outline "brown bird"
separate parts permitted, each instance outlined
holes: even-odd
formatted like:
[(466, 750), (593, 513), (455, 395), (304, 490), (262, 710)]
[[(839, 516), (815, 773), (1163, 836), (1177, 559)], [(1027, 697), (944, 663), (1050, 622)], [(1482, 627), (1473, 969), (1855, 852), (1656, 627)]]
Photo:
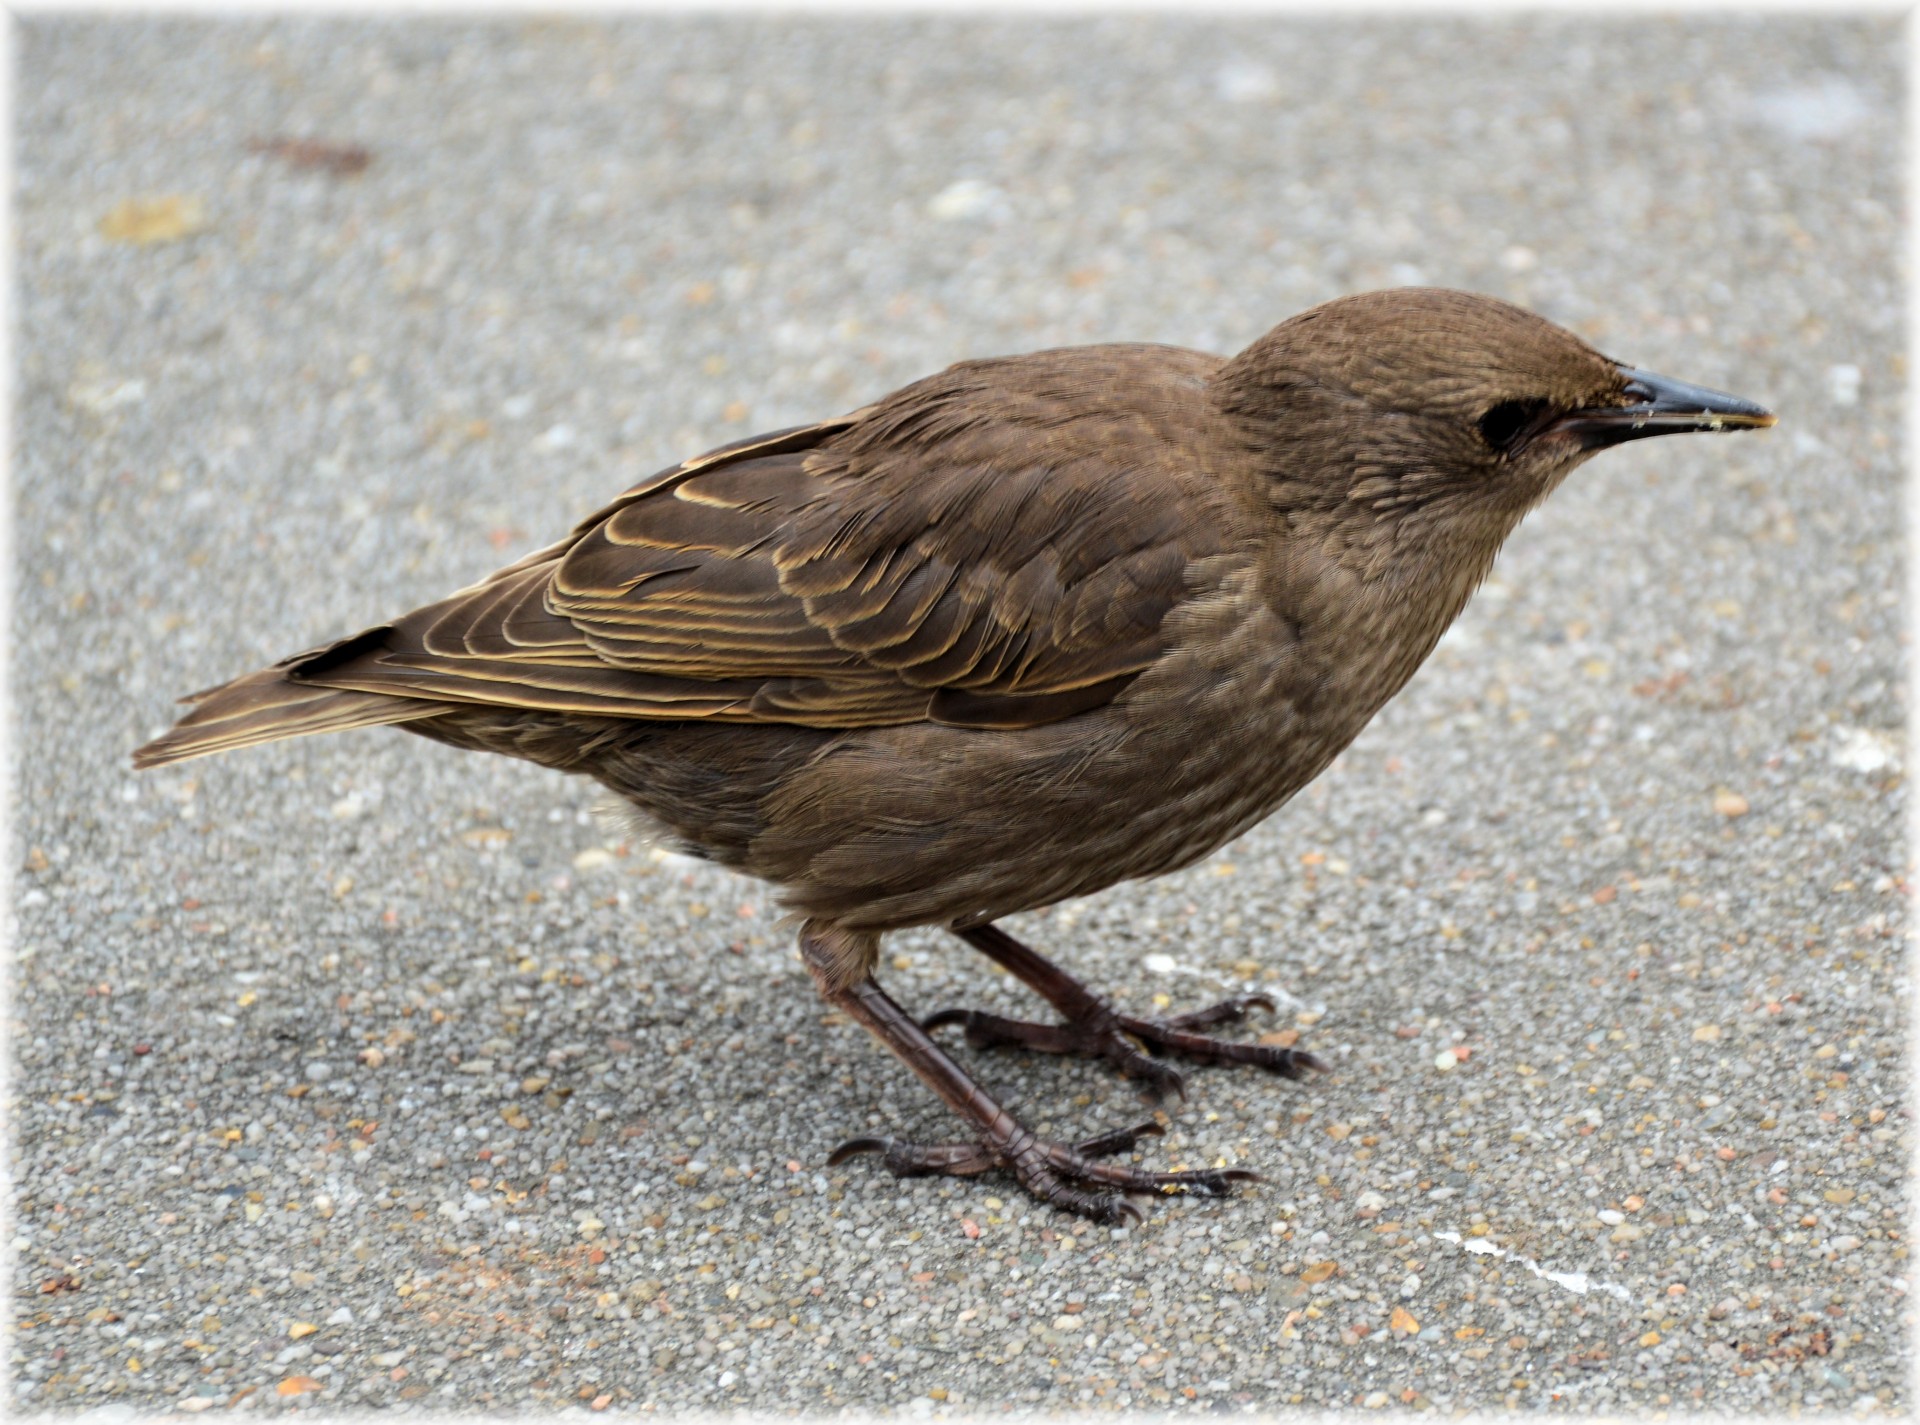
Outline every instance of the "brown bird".
[[(670, 844), (771, 882), (801, 922), (798, 946), (823, 998), (861, 1023), (968, 1123), (970, 1138), (940, 1146), (857, 1138), (833, 1156), (876, 1150), (895, 1174), (972, 1173), (1004, 1165), (1037, 1197), (1102, 1221), (1138, 1216), (1130, 1191), (1227, 1191), (1246, 1171), (1152, 1172), (1116, 1163), (1154, 1124), (1068, 1146), (1040, 1139), (972, 1080), (927, 1031), (959, 1021), (970, 1043), (1102, 1056), (1161, 1087), (1180, 1082), (1143, 1049), (1207, 1063), (1253, 1063), (1292, 1077), (1321, 1066), (1309, 1055), (1199, 1033), (1271, 1003), (1255, 995), (1163, 1020), (1130, 1016), (992, 923), (1001, 917), (1190, 865), (1274, 812), (1329, 764), (1429, 655), (1523, 515), (1598, 449), (1658, 433), (1769, 427), (1775, 418), (1754, 403), (1624, 367), (1545, 319), (1483, 295), (1404, 288), (1338, 299), (1287, 320), (1232, 359), (1151, 344), (1103, 345), (960, 363), (843, 417), (724, 446), (641, 481), (554, 544), (440, 602), (199, 694), (178, 726), (133, 754), (140, 767), (295, 735), (380, 724), (597, 778)], [(1063, 1016), (1050, 1026), (951, 1009), (917, 1023), (872, 978), (882, 934), (918, 924), (944, 926), (1024, 980)]]

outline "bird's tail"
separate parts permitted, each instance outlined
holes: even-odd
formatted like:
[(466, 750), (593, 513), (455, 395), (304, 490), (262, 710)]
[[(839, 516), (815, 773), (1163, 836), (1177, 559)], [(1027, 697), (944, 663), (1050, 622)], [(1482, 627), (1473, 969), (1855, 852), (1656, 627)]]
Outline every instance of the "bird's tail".
[(282, 665), (265, 669), (181, 699), (196, 706), (169, 731), (133, 752), (134, 767), (144, 769), (216, 752), (307, 734), (403, 722), (434, 716), (447, 710), (444, 704), (375, 693), (320, 687), (289, 681)]

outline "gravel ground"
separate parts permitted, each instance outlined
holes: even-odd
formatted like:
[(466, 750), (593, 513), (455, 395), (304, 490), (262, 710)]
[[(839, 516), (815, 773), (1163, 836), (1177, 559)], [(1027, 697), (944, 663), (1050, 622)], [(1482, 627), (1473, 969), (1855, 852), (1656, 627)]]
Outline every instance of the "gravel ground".
[[(1901, 32), (1892, 19), (1628, 21), (742, 20), (489, 23), (26, 21), (17, 64), (16, 901), (10, 1140), (16, 1408), (879, 1408), (920, 1414), (1029, 1407), (1908, 1411), (1901, 548)], [(1606, 455), (1529, 520), (1442, 651), (1338, 765), (1279, 817), (1193, 871), (1023, 918), (1015, 927), (1132, 1002), (1189, 1006), (1251, 982), (1334, 1071), (1307, 1086), (1202, 1069), (1147, 1163), (1244, 1162), (1267, 1180), (1232, 1202), (1166, 1201), (1128, 1233), (1033, 1208), (1007, 1180), (893, 1182), (869, 1160), (823, 1166), (849, 1132), (946, 1132), (930, 1096), (813, 996), (764, 887), (624, 842), (585, 785), (380, 730), (280, 745), (134, 778), (126, 754), (169, 719), (171, 698), (446, 592), (550, 537), (637, 476), (721, 440), (842, 410), (960, 357), (1111, 338), (1235, 349), (1284, 315), (1344, 291), (1425, 280), (1521, 300), (1637, 364), (1774, 403), (1772, 436), (1649, 442)], [(983, 1070), (1041, 1128), (1075, 1136), (1137, 1119), (1139, 1096), (1098, 1067), (1003, 1055)], [(1024, 1001), (953, 939), (919, 932), (889, 942), (887, 982), (909, 1006)]]

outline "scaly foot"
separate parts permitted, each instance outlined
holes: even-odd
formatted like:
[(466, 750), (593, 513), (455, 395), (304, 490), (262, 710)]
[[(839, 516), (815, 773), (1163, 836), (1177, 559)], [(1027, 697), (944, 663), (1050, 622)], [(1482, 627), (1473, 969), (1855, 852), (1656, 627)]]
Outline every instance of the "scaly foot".
[(1148, 1122), (1068, 1146), (1041, 1139), (1009, 1119), (1010, 1128), (973, 1142), (924, 1145), (889, 1137), (862, 1137), (843, 1143), (827, 1160), (831, 1167), (861, 1153), (882, 1153), (884, 1166), (897, 1177), (937, 1175), (969, 1176), (1000, 1166), (1011, 1170), (1029, 1193), (1059, 1208), (1111, 1226), (1143, 1220), (1143, 1213), (1125, 1196), (1128, 1192), (1229, 1194), (1236, 1182), (1258, 1181), (1258, 1174), (1238, 1169), (1154, 1172), (1097, 1161), (1132, 1149), (1142, 1137), (1160, 1135), (1160, 1125)]
[(968, 1075), (868, 974), (844, 984), (845, 962), (832, 939), (810, 922), (802, 930), (799, 948), (825, 999), (867, 1029), (961, 1117), (975, 1136), (969, 1141), (924, 1146), (887, 1137), (861, 1137), (841, 1145), (828, 1159), (834, 1166), (859, 1153), (876, 1152), (896, 1175), (952, 1174), (969, 1175), (1000, 1166), (1012, 1171), (1029, 1193), (1057, 1207), (1107, 1224), (1141, 1220), (1141, 1210), (1127, 1199), (1127, 1193), (1197, 1192), (1221, 1196), (1238, 1183), (1258, 1180), (1256, 1174), (1239, 1168), (1154, 1172), (1099, 1160), (1131, 1150), (1141, 1138), (1159, 1133), (1157, 1124), (1143, 1124), (1067, 1146), (1040, 1139)]
[(1296, 1049), (1226, 1040), (1195, 1032), (1211, 1026), (1242, 1021), (1252, 1009), (1274, 1010), (1273, 1000), (1258, 993), (1227, 1000), (1206, 1008), (1166, 1018), (1139, 1018), (1123, 1014), (1067, 972), (996, 927), (988, 925), (955, 932), (1049, 1000), (1067, 1019), (1056, 1025), (1014, 1020), (980, 1011), (955, 1008), (940, 1010), (921, 1022), (926, 1030), (957, 1023), (964, 1026), (967, 1042), (976, 1049), (1015, 1045), (1033, 1050), (1106, 1059), (1127, 1076), (1144, 1080), (1156, 1094), (1171, 1090), (1184, 1098), (1184, 1076), (1149, 1054), (1173, 1053), (1199, 1064), (1252, 1064), (1295, 1080), (1328, 1067), (1314, 1055)]

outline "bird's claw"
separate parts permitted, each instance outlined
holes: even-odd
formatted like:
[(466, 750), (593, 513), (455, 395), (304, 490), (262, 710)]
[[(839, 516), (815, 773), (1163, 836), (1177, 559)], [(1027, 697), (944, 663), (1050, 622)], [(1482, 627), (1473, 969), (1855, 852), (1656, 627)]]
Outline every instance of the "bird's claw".
[(1125, 1076), (1143, 1080), (1151, 1092), (1186, 1097), (1185, 1078), (1153, 1055), (1174, 1054), (1203, 1065), (1250, 1064), (1298, 1080), (1309, 1071), (1326, 1071), (1327, 1065), (1311, 1053), (1279, 1046), (1223, 1040), (1195, 1030), (1244, 1020), (1252, 1010), (1275, 1011), (1275, 1003), (1268, 995), (1256, 992), (1168, 1018), (1134, 1018), (1103, 1008), (1057, 1025), (1015, 1020), (977, 1010), (950, 1007), (926, 1016), (920, 1024), (929, 1031), (957, 1023), (964, 1027), (967, 1044), (976, 1049), (1016, 1046), (1035, 1051), (1107, 1059)]
[(828, 1155), (827, 1166), (837, 1166), (854, 1156), (870, 1153), (881, 1155), (884, 1167), (897, 1178), (937, 1175), (970, 1176), (997, 1166), (1009, 1169), (1031, 1194), (1063, 1210), (1109, 1225), (1145, 1220), (1142, 1210), (1128, 1198), (1127, 1193), (1163, 1194), (1192, 1192), (1213, 1196), (1229, 1195), (1237, 1183), (1259, 1181), (1258, 1174), (1243, 1169), (1213, 1169), (1158, 1172), (1098, 1161), (1131, 1150), (1142, 1138), (1160, 1136), (1164, 1131), (1158, 1123), (1145, 1122), (1066, 1146), (1031, 1137), (1017, 1147), (981, 1141), (925, 1145), (889, 1136), (864, 1136), (848, 1140)]
[(922, 1019), (921, 1026), (930, 1031), (952, 1024), (963, 1025), (968, 1046), (979, 1050), (1013, 1046), (1038, 1052), (1106, 1059), (1124, 1076), (1141, 1080), (1156, 1097), (1171, 1093), (1186, 1100), (1185, 1078), (1177, 1070), (1150, 1057), (1119, 1028), (1119, 1021), (1110, 1014), (1056, 1024), (1015, 1020), (977, 1010), (948, 1007)]
[(1277, 1003), (1265, 993), (1255, 992), (1250, 994), (1229, 999), (1205, 1008), (1169, 1017), (1159, 1022), (1176, 1029), (1198, 1029), (1220, 1024), (1242, 1022), (1254, 1008), (1270, 1013), (1275, 1012)]
[(879, 1153), (887, 1170), (895, 1177), (941, 1175), (969, 1176), (1000, 1164), (1001, 1158), (983, 1142), (969, 1142), (925, 1145), (888, 1136), (876, 1137), (869, 1136), (848, 1140), (837, 1147), (826, 1160), (829, 1167), (838, 1166), (852, 1157), (867, 1153)]

